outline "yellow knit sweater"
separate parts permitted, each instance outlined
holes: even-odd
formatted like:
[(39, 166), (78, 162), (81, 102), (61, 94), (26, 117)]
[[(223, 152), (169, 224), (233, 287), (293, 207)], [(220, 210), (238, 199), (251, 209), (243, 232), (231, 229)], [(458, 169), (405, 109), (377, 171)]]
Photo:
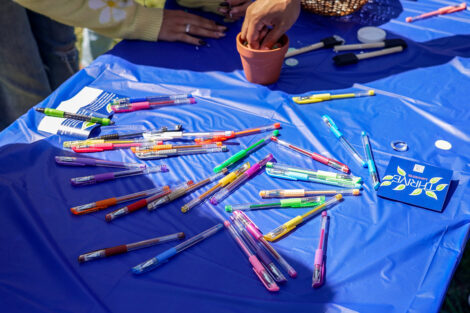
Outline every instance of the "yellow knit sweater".
[[(160, 30), (163, 18), (163, 7), (166, 0), (61, 0), (13, 0), (21, 5), (31, 10), (49, 17), (64, 24), (80, 27), (86, 27), (111, 38), (136, 39), (151, 41), (156, 41)], [(206, 0), (202, 1), (194, 0), (177, 0), (180, 5), (193, 8), (199, 8), (217, 13), (216, 9), (222, 0)]]

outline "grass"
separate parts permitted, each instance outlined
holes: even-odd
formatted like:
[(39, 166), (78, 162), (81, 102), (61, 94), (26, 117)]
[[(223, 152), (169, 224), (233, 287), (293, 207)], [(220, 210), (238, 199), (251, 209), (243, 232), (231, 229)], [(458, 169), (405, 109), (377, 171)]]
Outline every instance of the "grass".
[(446, 297), (444, 301), (441, 309), (441, 313), (466, 313), (470, 312), (469, 295), (470, 297), (470, 241), (467, 243), (465, 251), (463, 255), (460, 263), (455, 273), (447, 292)]
[[(470, 297), (470, 240), (463, 255), (463, 256), (449, 287), (440, 312), (443, 313), (466, 313), (470, 312), (469, 295)], [(77, 37), (77, 47), (81, 54), (82, 28), (75, 28), (75, 32)]]

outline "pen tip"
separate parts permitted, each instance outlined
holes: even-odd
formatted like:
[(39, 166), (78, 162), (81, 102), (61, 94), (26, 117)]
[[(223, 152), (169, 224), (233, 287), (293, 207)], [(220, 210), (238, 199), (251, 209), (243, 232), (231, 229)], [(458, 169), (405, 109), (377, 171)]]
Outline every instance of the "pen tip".
[(81, 263), (83, 263), (85, 260), (84, 256), (82, 255), (81, 254), (78, 258), (78, 262)]
[(44, 112), (44, 108), (35, 108), (36, 111), (39, 112), (43, 113)]
[(114, 121), (109, 121), (111, 122), (108, 124), (113, 125), (116, 123)]

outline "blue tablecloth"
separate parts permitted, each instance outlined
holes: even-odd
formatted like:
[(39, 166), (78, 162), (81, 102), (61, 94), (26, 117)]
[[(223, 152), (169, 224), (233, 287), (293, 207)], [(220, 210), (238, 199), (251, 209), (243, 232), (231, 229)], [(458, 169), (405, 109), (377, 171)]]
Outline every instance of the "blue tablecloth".
[[(403, 38), (410, 44), (405, 52), (366, 61), (343, 68), (333, 67), (331, 50), (321, 50), (297, 56), (298, 66), (283, 68), (279, 82), (266, 88), (245, 81), (233, 40), (241, 23), (232, 24), (226, 39), (208, 40), (209, 46), (198, 48), (184, 44), (125, 41), (70, 79), (38, 106), (53, 108), (88, 85), (129, 97), (190, 91), (197, 97), (197, 104), (115, 115), (116, 129), (138, 127), (150, 128), (181, 123), (187, 131), (241, 129), (281, 122), (281, 138), (310, 150), (329, 155), (350, 165), (353, 173), (365, 179), (365, 189), (361, 197), (349, 197), (332, 209), (327, 251), (327, 280), (321, 289), (310, 288), (314, 254), (319, 236), (319, 218), (313, 219), (274, 245), (298, 271), (298, 278), (289, 280), (277, 294), (269, 294), (259, 282), (243, 254), (225, 231), (185, 251), (160, 268), (141, 276), (134, 276), (129, 268), (175, 245), (170, 243), (80, 265), (76, 256), (88, 251), (181, 231), (191, 237), (227, 217), (222, 205), (260, 201), (258, 191), (262, 189), (291, 188), (320, 188), (313, 184), (278, 180), (261, 173), (215, 208), (206, 203), (183, 215), (179, 208), (208, 187), (151, 213), (144, 210), (107, 224), (103, 218), (107, 211), (84, 216), (73, 216), (69, 209), (73, 206), (188, 179), (197, 181), (210, 175), (212, 168), (230, 155), (256, 141), (261, 135), (234, 140), (229, 153), (187, 156), (148, 163), (169, 165), (170, 173), (129, 178), (93, 186), (74, 188), (69, 184), (69, 178), (108, 171), (103, 168), (73, 168), (56, 166), (54, 155), (71, 155), (61, 149), (62, 142), (71, 139), (38, 132), (37, 126), (42, 116), (31, 110), (0, 134), (0, 256), (0, 306), (3, 312), (381, 312), (438, 312), (448, 284), (462, 254), (469, 230), (470, 132), (468, 102), (470, 86), (470, 15), (468, 11), (407, 24), (404, 18), (447, 5), (440, 1), (400, 2), (388, 0), (371, 3), (350, 17), (329, 18), (303, 13), (299, 21), (288, 33), (293, 47), (304, 46), (336, 33), (353, 44), (357, 29), (364, 25), (379, 25), (388, 32), (388, 38)], [(379, 173), (383, 173), (391, 156), (395, 155), (454, 170), (453, 186), (443, 214), (379, 198), (373, 190), (366, 170), (358, 167), (321, 122), (322, 114), (328, 114), (336, 121), (354, 146), (361, 151), (360, 131), (370, 132)], [(291, 96), (311, 91), (341, 93), (374, 88), (378, 96), (334, 101), (300, 106), (291, 101)], [(325, 166), (271, 143), (247, 158), (252, 163), (272, 152), (278, 162), (326, 170)], [(248, 212), (250, 216), (265, 233), (306, 210), (285, 209)], [(120, 150), (92, 155), (112, 160), (136, 161), (130, 150)], [(392, 140), (405, 140), (410, 150), (400, 154), (389, 147)], [(440, 139), (448, 141), (453, 145), (449, 151), (436, 149), (434, 142)]]

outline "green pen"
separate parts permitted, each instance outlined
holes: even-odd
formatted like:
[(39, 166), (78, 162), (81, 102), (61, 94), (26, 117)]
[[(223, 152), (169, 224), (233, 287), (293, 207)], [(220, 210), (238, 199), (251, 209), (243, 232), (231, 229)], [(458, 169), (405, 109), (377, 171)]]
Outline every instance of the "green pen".
[(257, 148), (269, 142), (273, 136), (278, 136), (280, 131), (276, 130), (273, 133), (258, 141), (252, 145), (247, 148), (240, 151), (233, 155), (221, 164), (215, 167), (213, 170), (216, 173), (220, 172), (222, 169), (227, 167), (235, 163), (246, 156)]
[(56, 117), (73, 119), (78, 120), (95, 123), (101, 124), (105, 126), (114, 124), (115, 123), (108, 118), (103, 118), (91, 116), (89, 116), (81, 114), (72, 113), (59, 110), (50, 108), (36, 108), (34, 109), (38, 112), (43, 113), (48, 116)]
[(270, 203), (244, 204), (236, 205), (225, 205), (225, 211), (230, 213), (237, 210), (244, 211), (264, 209), (275, 208), (300, 208), (316, 206), (322, 204), (325, 200), (325, 196), (314, 196), (316, 197), (298, 198), (282, 199), (278, 202)]

